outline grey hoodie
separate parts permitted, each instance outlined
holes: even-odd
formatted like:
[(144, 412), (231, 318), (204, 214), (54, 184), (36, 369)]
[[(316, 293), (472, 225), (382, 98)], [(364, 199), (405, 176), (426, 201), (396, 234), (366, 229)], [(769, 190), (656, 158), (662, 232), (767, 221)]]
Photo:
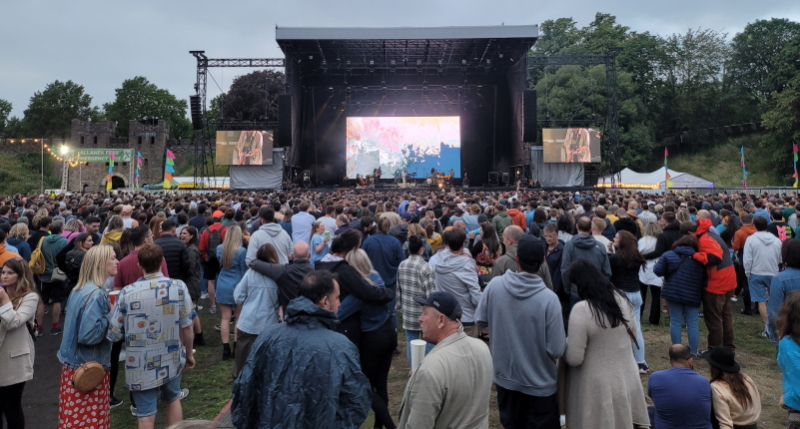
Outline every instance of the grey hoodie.
[[(567, 274), (569, 268), (572, 263), (579, 259), (588, 259), (609, 278), (611, 277), (611, 271), (607, 251), (592, 235), (584, 234), (578, 234), (565, 244), (562, 253), (561, 273), (563, 286), (570, 285), (569, 279)], [(577, 290), (572, 284), (569, 289), (571, 294), (577, 296)]]
[(745, 242), (743, 254), (743, 265), (747, 277), (750, 278), (751, 274), (775, 276), (778, 273), (781, 260), (781, 248), (782, 244), (779, 239), (767, 231), (759, 231), (749, 236)]
[(278, 224), (274, 223), (268, 223), (262, 225), (251, 237), (247, 250), (246, 259), (246, 264), (249, 266), (252, 261), (256, 260), (256, 256), (259, 248), (268, 243), (273, 245), (277, 252), (280, 264), (288, 264), (293, 245), (292, 240), (288, 233)]
[(564, 354), (566, 347), (566, 339), (561, 308), (557, 295), (546, 287), (543, 280), (538, 275), (508, 271), (504, 275), (494, 278), (486, 287), (475, 314), (475, 321), (480, 328), (489, 326), (494, 372), (494, 381), (503, 388), (534, 396), (549, 396), (557, 391), (557, 369), (556, 360)]
[(434, 264), (436, 290), (452, 293), (457, 299), (462, 309), (462, 323), (473, 324), (475, 310), (481, 298), (481, 292), (474, 260), (462, 254), (458, 255), (452, 253), (449, 249), (445, 249), (432, 260)]

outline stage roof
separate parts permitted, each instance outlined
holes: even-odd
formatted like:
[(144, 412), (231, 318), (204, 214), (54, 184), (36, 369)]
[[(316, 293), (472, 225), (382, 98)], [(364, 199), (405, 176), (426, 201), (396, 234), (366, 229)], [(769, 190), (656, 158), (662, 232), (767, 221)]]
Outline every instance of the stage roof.
[(440, 74), (455, 71), (463, 73), (482, 73), (503, 71), (523, 59), (538, 37), (538, 25), (521, 26), (394, 28), (314, 28), (276, 27), (276, 40), (289, 61), (306, 72), (337, 70), (349, 72), (373, 72), (377, 70), (422, 72), (430, 69)]

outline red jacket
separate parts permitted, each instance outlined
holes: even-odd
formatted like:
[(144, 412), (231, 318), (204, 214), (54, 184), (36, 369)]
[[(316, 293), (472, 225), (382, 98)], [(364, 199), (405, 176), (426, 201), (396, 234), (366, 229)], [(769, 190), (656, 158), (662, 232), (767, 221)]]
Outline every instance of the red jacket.
[(707, 219), (698, 219), (696, 233), (698, 240), (699, 251), (694, 254), (694, 258), (705, 265), (708, 273), (708, 283), (705, 291), (716, 294), (724, 294), (736, 288), (736, 275), (734, 266), (729, 252), (727, 248), (718, 236), (713, 236), (708, 232), (711, 225), (711, 220)]
[(525, 215), (517, 209), (514, 208), (507, 211), (508, 214), (511, 218), (514, 224), (515, 225), (520, 227), (524, 232), (527, 227), (526, 222)]
[(224, 240), (227, 229), (220, 223), (215, 223), (203, 230), (200, 238), (199, 247), (203, 261), (208, 261), (208, 251), (216, 252), (216, 249), (208, 249), (209, 230), (214, 231), (220, 230), (220, 245)]

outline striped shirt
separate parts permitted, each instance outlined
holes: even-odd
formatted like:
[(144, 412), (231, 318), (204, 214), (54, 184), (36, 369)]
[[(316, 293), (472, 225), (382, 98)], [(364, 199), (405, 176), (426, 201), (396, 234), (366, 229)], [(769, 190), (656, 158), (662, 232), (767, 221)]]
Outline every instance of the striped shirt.
[(420, 255), (412, 255), (400, 263), (398, 270), (397, 281), (397, 285), (399, 297), (399, 301), (403, 318), (403, 330), (417, 331), (421, 330), (419, 321), (422, 311), (422, 306), (413, 300), (414, 297), (418, 297), (427, 298), (430, 294), (436, 290), (434, 271), (426, 261)]

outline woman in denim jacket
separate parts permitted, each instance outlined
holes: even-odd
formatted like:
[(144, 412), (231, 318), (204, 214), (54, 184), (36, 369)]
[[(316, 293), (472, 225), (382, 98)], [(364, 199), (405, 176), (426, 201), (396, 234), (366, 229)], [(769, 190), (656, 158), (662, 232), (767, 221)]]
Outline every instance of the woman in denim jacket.
[[(110, 395), (109, 378), (111, 344), (106, 337), (109, 324), (110, 303), (108, 294), (102, 286), (108, 277), (116, 275), (118, 262), (111, 246), (96, 246), (89, 250), (84, 259), (77, 284), (68, 301), (62, 342), (57, 355), (62, 365), (59, 401), (59, 427), (90, 427), (100, 429), (109, 428), (109, 399)], [(99, 362), (106, 371), (104, 378), (96, 388), (89, 392), (80, 392), (73, 387), (72, 380), (75, 372), (82, 363)]]

